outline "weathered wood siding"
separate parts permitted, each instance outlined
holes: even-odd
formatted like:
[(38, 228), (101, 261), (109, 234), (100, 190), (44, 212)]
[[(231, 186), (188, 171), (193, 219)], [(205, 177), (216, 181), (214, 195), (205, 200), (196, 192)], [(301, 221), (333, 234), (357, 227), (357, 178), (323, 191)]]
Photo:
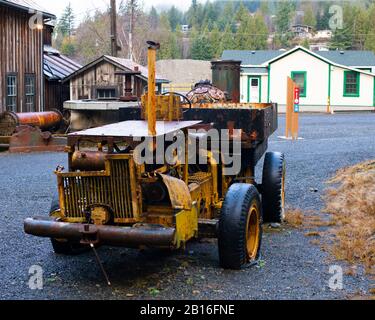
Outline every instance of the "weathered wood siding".
[(17, 89), (17, 112), (21, 112), (25, 111), (25, 74), (35, 74), (35, 107), (36, 111), (42, 111), (43, 107), (43, 87), (42, 63), (43, 30), (29, 28), (29, 14), (0, 5), (0, 112), (4, 111), (6, 107), (6, 77), (8, 73), (16, 73), (18, 82)]
[[(112, 64), (105, 61), (103, 61), (94, 66), (71, 79), (70, 83), (71, 91), (71, 100), (90, 99), (95, 99), (95, 87), (115, 87), (118, 91), (119, 96), (124, 96), (125, 81), (125, 77), (114, 74), (118, 71), (123, 71)], [(141, 97), (143, 90), (147, 83), (141, 79), (137, 78), (133, 87), (134, 93), (136, 96)]]
[(44, 91), (45, 101), (45, 109), (46, 111), (50, 111), (54, 109), (59, 109), (57, 110), (63, 111), (63, 105), (65, 101), (70, 100), (70, 95), (69, 84), (63, 84), (59, 81), (51, 81), (45, 80), (45, 87)]

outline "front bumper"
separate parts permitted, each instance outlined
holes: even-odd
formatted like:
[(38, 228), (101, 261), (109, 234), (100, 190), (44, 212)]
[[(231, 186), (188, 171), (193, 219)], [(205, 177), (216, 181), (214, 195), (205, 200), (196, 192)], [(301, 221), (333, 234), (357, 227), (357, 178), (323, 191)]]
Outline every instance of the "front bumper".
[(66, 223), (57, 221), (51, 218), (29, 218), (24, 221), (24, 229), (27, 234), (40, 237), (44, 237), (58, 239), (62, 239), (74, 242), (79, 242), (83, 244), (94, 244), (123, 247), (136, 248), (141, 246), (161, 248), (174, 248), (176, 241), (176, 230), (173, 228), (165, 228), (161, 226), (142, 224), (136, 225), (132, 227), (103, 226), (72, 223)]

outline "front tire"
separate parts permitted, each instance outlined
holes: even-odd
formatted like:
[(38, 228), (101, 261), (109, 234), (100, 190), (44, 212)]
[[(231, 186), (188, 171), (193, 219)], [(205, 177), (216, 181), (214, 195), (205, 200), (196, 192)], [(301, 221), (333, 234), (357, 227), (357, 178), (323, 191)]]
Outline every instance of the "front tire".
[[(74, 243), (64, 240), (50, 238), (53, 249), (56, 254), (67, 255), (74, 255), (79, 253), (85, 248), (79, 243)], [(56, 193), (53, 198), (51, 204), (50, 212), (50, 216), (53, 216), (54, 213), (60, 209), (58, 194)]]
[(247, 184), (233, 184), (229, 190), (225, 198), (220, 217), (218, 239), (220, 265), (225, 269), (231, 269), (238, 270), (248, 263), (256, 261), (259, 257), (260, 253), (262, 234), (262, 211), (260, 196), (255, 186)]
[(285, 217), (285, 185), (286, 165), (284, 153), (270, 152), (266, 154), (263, 170), (262, 191), (263, 217), (265, 223), (282, 223)]

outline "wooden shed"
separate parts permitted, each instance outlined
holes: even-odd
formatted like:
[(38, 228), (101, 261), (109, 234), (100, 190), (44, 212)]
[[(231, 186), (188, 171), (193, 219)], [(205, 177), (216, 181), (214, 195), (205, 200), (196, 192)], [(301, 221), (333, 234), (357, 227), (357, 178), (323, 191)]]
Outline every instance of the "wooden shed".
[[(8, 110), (18, 112), (42, 111), (45, 109), (44, 98), (43, 53), (45, 30), (44, 25), (49, 21), (57, 18), (44, 10), (32, 0), (0, 0), (0, 111), (1, 112)], [(41, 17), (41, 19), (30, 19), (33, 17)]]
[[(141, 73), (132, 77), (133, 96), (134, 95), (140, 98), (147, 86), (148, 72), (147, 68), (136, 63), (128, 59), (124, 59), (105, 55), (78, 70), (66, 78), (64, 82), (70, 81), (70, 96), (72, 100), (117, 100), (125, 95), (125, 77), (119, 73), (132, 71)], [(163, 83), (168, 83), (170, 82), (157, 74), (156, 80), (159, 92), (161, 92), (161, 87)]]

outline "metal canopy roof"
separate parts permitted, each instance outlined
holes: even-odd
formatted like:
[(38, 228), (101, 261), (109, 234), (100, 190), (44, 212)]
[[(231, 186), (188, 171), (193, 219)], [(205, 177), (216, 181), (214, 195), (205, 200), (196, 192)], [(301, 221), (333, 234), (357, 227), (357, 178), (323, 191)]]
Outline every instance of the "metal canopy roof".
[(60, 54), (57, 50), (49, 46), (44, 46), (44, 74), (48, 80), (61, 80), (73, 73), (82, 67), (81, 65), (65, 56)]
[(0, 0), (0, 5), (5, 5), (17, 9), (25, 11), (32, 13), (32, 11), (37, 11), (43, 13), (44, 17), (52, 19), (56, 19), (56, 17), (54, 14), (50, 13), (32, 0)]
[[(75, 133), (69, 134), (69, 137), (94, 137), (101, 138), (99, 137), (135, 138), (154, 137), (149, 135), (148, 130), (148, 121), (127, 121), (108, 125), (102, 127), (94, 128)], [(195, 126), (201, 123), (201, 121), (182, 121), (174, 122), (156, 121), (156, 137), (175, 133), (181, 130), (190, 128)]]

